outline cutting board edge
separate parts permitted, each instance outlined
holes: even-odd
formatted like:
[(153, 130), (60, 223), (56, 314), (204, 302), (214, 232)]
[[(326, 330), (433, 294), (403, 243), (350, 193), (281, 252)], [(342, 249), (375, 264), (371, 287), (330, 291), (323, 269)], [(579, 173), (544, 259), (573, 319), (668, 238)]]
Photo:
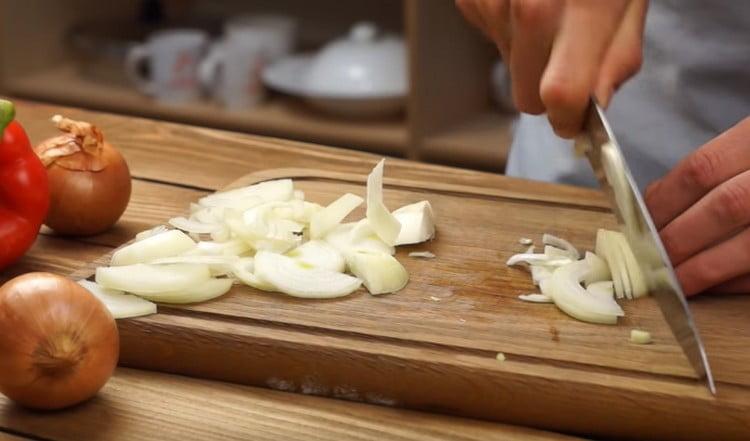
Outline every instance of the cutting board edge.
[[(413, 347), (372, 339), (353, 340), (329, 335), (321, 336), (294, 329), (279, 329), (251, 324), (223, 323), (192, 316), (150, 317), (120, 321), (121, 339), (139, 343), (122, 346), (121, 361), (122, 365), (304, 393), (453, 414), (516, 424), (540, 426), (551, 430), (642, 439), (644, 432), (654, 435), (653, 439), (672, 439), (676, 435), (670, 428), (659, 434), (654, 432), (652, 409), (669, 409), (659, 414), (659, 420), (685, 425), (684, 415), (702, 415), (700, 421), (691, 421), (690, 435), (699, 439), (740, 439), (741, 425), (750, 426), (750, 397), (747, 387), (720, 385), (721, 401), (712, 396), (701, 383), (669, 378), (650, 378), (601, 372), (591, 372), (514, 360), (511, 353), (503, 363), (490, 356), (463, 354), (440, 347)], [(572, 407), (588, 416), (586, 420), (566, 418), (539, 419), (538, 412), (547, 415)], [(612, 418), (613, 409), (605, 407), (599, 394), (607, 394), (607, 402), (617, 401), (617, 418)], [(357, 367), (355, 375), (340, 377), (341, 363)], [(192, 365), (183, 361), (198, 356), (204, 362)], [(504, 388), (505, 384), (523, 384), (522, 388)], [(478, 385), (496, 386), (496, 392)], [(557, 378), (554, 387), (550, 388), (550, 378)], [(589, 418), (599, 420), (594, 426)]]

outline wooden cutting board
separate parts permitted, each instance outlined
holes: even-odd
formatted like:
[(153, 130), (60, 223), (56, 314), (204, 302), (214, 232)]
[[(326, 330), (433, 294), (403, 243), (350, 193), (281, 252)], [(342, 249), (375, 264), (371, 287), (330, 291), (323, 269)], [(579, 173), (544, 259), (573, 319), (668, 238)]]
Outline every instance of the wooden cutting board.
[[(437, 238), (429, 243), (399, 248), (397, 256), (412, 276), (406, 289), (392, 295), (372, 296), (362, 290), (342, 299), (311, 301), (239, 286), (215, 301), (185, 306), (160, 306), (157, 315), (119, 321), (122, 365), (275, 388), (295, 392), (463, 415), (592, 436), (605, 435), (633, 439), (748, 439), (750, 435), (750, 335), (740, 327), (750, 327), (749, 314), (732, 315), (719, 308), (708, 340), (721, 342), (722, 357), (717, 373), (719, 396), (714, 398), (696, 377), (652, 298), (622, 303), (627, 316), (616, 326), (586, 324), (567, 317), (553, 306), (520, 302), (518, 294), (536, 291), (526, 270), (505, 267), (507, 257), (524, 249), (517, 239), (531, 237), (539, 247), (542, 233), (549, 232), (570, 240), (581, 249), (592, 249), (598, 227), (616, 228), (604, 201), (580, 201), (574, 193), (551, 196), (514, 189), (489, 190), (460, 185), (386, 179), (385, 202), (391, 208), (425, 199), (430, 200), (437, 215)], [(366, 176), (287, 168), (248, 175), (229, 186), (234, 187), (290, 176), (310, 201), (327, 204), (346, 191), (364, 195)], [(652, 332), (654, 344), (631, 345), (628, 335), (633, 327)], [(108, 254), (73, 275), (78, 278), (91, 277), (94, 267), (108, 263)], [(437, 257), (431, 260), (408, 258), (409, 251), (432, 251)], [(740, 306), (750, 313), (750, 303), (744, 301)], [(362, 218), (362, 208), (351, 217)]]

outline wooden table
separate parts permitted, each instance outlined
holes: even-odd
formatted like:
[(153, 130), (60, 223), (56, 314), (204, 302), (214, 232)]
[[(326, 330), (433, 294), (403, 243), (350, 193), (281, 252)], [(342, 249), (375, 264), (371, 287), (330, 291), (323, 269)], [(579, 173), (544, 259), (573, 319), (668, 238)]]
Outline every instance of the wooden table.
[[(298, 439), (499, 440), (551, 440), (574, 439), (563, 435), (519, 427), (294, 394), (124, 368), (120, 368), (98, 396), (85, 404), (58, 413), (36, 413), (19, 408), (0, 396), (0, 439), (88, 440), (93, 439), (133, 440), (138, 439), (184, 440), (193, 439)], [(55, 113), (96, 123), (126, 157), (134, 179), (132, 198), (128, 209), (117, 226), (105, 234), (85, 239), (63, 239), (47, 233), (40, 235), (34, 246), (20, 262), (0, 273), (0, 282), (29, 271), (46, 271), (67, 274), (131, 238), (135, 233), (167, 219), (161, 210), (165, 205), (186, 207), (188, 202), (217, 189), (246, 173), (271, 168), (301, 167), (367, 173), (377, 161), (377, 156), (269, 138), (264, 138), (40, 104), (16, 101), (19, 118), (34, 144), (57, 132), (48, 119)], [(440, 172), (445, 182), (521, 191), (525, 183), (497, 175), (415, 163), (395, 159), (389, 162), (389, 175), (407, 179), (424, 180), (428, 173)], [(555, 187), (561, 195), (576, 196), (576, 190), (566, 187)]]

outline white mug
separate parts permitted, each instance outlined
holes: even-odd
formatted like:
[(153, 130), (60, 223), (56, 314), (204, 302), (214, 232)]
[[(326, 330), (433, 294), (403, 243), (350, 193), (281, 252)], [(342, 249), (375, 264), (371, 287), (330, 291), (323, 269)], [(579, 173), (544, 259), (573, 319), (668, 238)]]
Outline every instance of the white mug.
[(268, 14), (266, 15), (242, 15), (229, 20), (224, 24), (224, 34), (228, 35), (245, 30), (255, 30), (266, 34), (266, 55), (270, 61), (275, 61), (291, 53), (294, 49), (297, 25), (295, 20), (289, 16)]
[[(206, 33), (199, 30), (185, 29), (175, 29), (156, 32), (149, 37), (146, 43), (131, 48), (126, 57), (125, 64), (126, 72), (139, 90), (160, 100), (172, 103), (179, 103), (194, 100), (200, 96), (201, 88), (197, 73), (199, 63), (208, 45), (208, 37)], [(144, 63), (148, 63), (149, 69), (148, 77), (143, 75), (141, 68)]]
[(230, 20), (225, 26), (224, 38), (212, 46), (208, 56), (202, 62), (199, 71), (200, 82), (210, 91), (212, 96), (231, 109), (238, 109), (252, 107), (263, 100), (265, 93), (261, 77), (263, 69), (270, 62), (289, 53), (292, 49), (294, 37), (294, 21), (283, 17), (269, 16), (248, 16)]

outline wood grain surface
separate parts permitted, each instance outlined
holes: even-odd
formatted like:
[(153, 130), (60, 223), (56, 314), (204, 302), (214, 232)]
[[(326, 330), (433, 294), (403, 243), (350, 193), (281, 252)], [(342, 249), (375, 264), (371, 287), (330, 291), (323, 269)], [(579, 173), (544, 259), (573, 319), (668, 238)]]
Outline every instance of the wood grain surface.
[[(574, 439), (558, 434), (500, 424), (294, 394), (130, 369), (120, 368), (97, 398), (78, 407), (55, 413), (36, 413), (14, 406), (0, 395), (0, 439), (71, 440), (115, 440), (254, 439), (282, 440), (303, 439), (328, 440), (352, 439), (361, 440), (401, 439), (427, 440), (482, 439), (515, 440), (534, 439), (543, 440)], [(56, 133), (48, 120), (53, 115), (59, 113), (89, 120), (105, 128), (106, 137), (119, 148), (127, 158), (134, 178), (131, 202), (123, 218), (108, 233), (88, 238), (62, 238), (44, 230), (27, 255), (14, 265), (0, 272), (0, 282), (31, 270), (68, 274), (131, 238), (138, 231), (163, 221), (184, 204), (228, 183), (246, 173), (265, 169), (266, 160), (292, 167), (316, 162), (330, 170), (347, 171), (354, 169), (365, 171), (374, 164), (376, 156), (266, 138), (238, 135), (81, 110), (16, 100), (19, 117), (34, 144)], [(484, 185), (484, 178), (492, 175), (441, 167), (426, 167), (429, 171), (402, 161), (398, 166), (404, 179), (428, 179), (435, 169), (453, 181)], [(216, 156), (204, 152), (226, 136), (234, 140)], [(602, 202), (597, 193), (565, 187), (561, 191)], [(183, 155), (201, 157), (198, 162), (175, 160)], [(227, 168), (226, 156), (242, 164)], [(208, 145), (201, 136), (213, 139)]]
[[(208, 342), (234, 342), (228, 351), (216, 351), (214, 370), (227, 369), (222, 364), (234, 365), (236, 380), (256, 383), (284, 358), (295, 374), (317, 368), (322, 374), (315, 382), (277, 376), (264, 386), (366, 401), (457, 412), (439, 404), (449, 402), (495, 417), (536, 427), (553, 427), (610, 438), (655, 439), (749, 439), (750, 309), (747, 297), (704, 297), (690, 302), (719, 382), (719, 397), (713, 398), (682, 371), (671, 355), (657, 344), (639, 354), (650, 357), (658, 355), (665, 363), (645, 368), (659, 373), (645, 374), (643, 360), (628, 360), (634, 370), (617, 370), (574, 360), (562, 362), (546, 358), (547, 354), (523, 355), (505, 349), (520, 345), (512, 337), (493, 343), (480, 339), (471, 351), (458, 350), (450, 341), (431, 342), (429, 334), (415, 346), (398, 337), (322, 329), (314, 322), (315, 314), (296, 305), (285, 307), (293, 316), (289, 319), (279, 314), (271, 320), (225, 317), (218, 326), (213, 312), (171, 309), (171, 325), (146, 320), (121, 322), (122, 333), (148, 333), (140, 357), (152, 350), (167, 352), (165, 360), (196, 355), (179, 349)], [(0, 274), (0, 280), (30, 270), (73, 271), (147, 227), (164, 221), (186, 202), (223, 187), (245, 174), (275, 168), (312, 168), (363, 175), (375, 164), (377, 156), (304, 144), (19, 101), (19, 116), (34, 143), (56, 133), (47, 119), (56, 112), (97, 123), (126, 157), (135, 180), (130, 208), (115, 229), (103, 235), (84, 239), (42, 236), (23, 260)], [(274, 423), (229, 412), (227, 406), (247, 407), (239, 396), (209, 391), (208, 387), (230, 388), (246, 399), (267, 402), (269, 419), (290, 421), (290, 425), (277, 424), (266, 438), (295, 439), (295, 402), (327, 412), (337, 422), (332, 402), (372, 427), (372, 439), (389, 439), (391, 426), (410, 427), (416, 416), (401, 410), (343, 403), (320, 398), (283, 394), (291, 399), (276, 401), (264, 390), (121, 368), (105, 391), (106, 396), (128, 396), (113, 407), (114, 400), (95, 400), (83, 407), (44, 418), (0, 402), (0, 429), (43, 439), (96, 439), (91, 422), (101, 417), (116, 428), (100, 438), (143, 439), (147, 430), (157, 430), (166, 439), (180, 439), (182, 433), (201, 433), (216, 420), (232, 435)], [(524, 206), (527, 211), (559, 206), (564, 211), (606, 219), (604, 198), (596, 191), (510, 179), (497, 175), (390, 159), (387, 178), (477, 187), (505, 193), (494, 198), (507, 207)], [(346, 353), (350, 362), (369, 375), (351, 380), (378, 385), (383, 390), (416, 387), (426, 391), (420, 402), (389, 403), (389, 394), (373, 395), (370, 389), (332, 388), (343, 379), (335, 375), (342, 362), (333, 353)], [(568, 339), (598, 338), (598, 331), (571, 331), (570, 336), (550, 327), (521, 333), (542, 342), (546, 331), (551, 355), (566, 346)], [(547, 221), (559, 226), (558, 233), (571, 236), (578, 245), (589, 246), (592, 238), (559, 216), (547, 215)], [(478, 439), (486, 436), (476, 421), (462, 420), (459, 431)], [(455, 432), (436, 434), (427, 430), (432, 420), (413, 427), (424, 428), (425, 439), (457, 439)], [(173, 329), (180, 327), (201, 338), (176, 344)], [(486, 426), (501, 439), (515, 439), (506, 426)], [(240, 367), (257, 354), (266, 355), (250, 373)], [(485, 315), (484, 329), (510, 329), (511, 323), (497, 324)], [(314, 428), (310, 432), (322, 439), (338, 439), (342, 436)], [(554, 310), (540, 305), (551, 321), (567, 319)], [(499, 363), (493, 356), (500, 347), (508, 352), (507, 362)], [(510, 252), (512, 244), (481, 244), (480, 248), (502, 247), (497, 251)], [(454, 295), (444, 302), (455, 312), (461, 297)], [(639, 300), (644, 309), (632, 316), (649, 315), (653, 305)], [(509, 321), (524, 320), (523, 311), (514, 309)], [(418, 294), (409, 294), (404, 308), (419, 301)], [(530, 201), (513, 200), (509, 193), (526, 194)], [(602, 348), (584, 348), (581, 352), (590, 357)], [(326, 392), (311, 386), (327, 382), (332, 387)], [(498, 284), (510, 273), (492, 275)], [(453, 333), (462, 325), (445, 322)], [(213, 370), (192, 374), (214, 376)], [(472, 340), (459, 333), (450, 338)], [(498, 305), (509, 303), (496, 294)], [(269, 302), (258, 295), (258, 306)], [(321, 185), (307, 179), (303, 185)], [(450, 256), (450, 247), (438, 255)], [(401, 317), (413, 321), (403, 310)], [(159, 392), (144, 394), (143, 389)]]
[(121, 368), (94, 400), (64, 412), (56, 413), (37, 413), (27, 411), (0, 399), (0, 426), (12, 426), (19, 437), (8, 437), (14, 441), (26, 434), (38, 439), (53, 439), (63, 441), (97, 441), (126, 439), (140, 441), (161, 440), (200, 441), (210, 439), (233, 440), (289, 440), (426, 441), (430, 440), (465, 441), (505, 440), (510, 441), (561, 441), (579, 439), (520, 427), (401, 410), (221, 383)]
[[(743, 439), (750, 425), (748, 381), (742, 357), (731, 359), (716, 371), (722, 394), (716, 401), (696, 377), (652, 298), (623, 303), (626, 315), (617, 326), (596, 326), (571, 319), (553, 306), (524, 303), (516, 295), (535, 290), (526, 271), (504, 266), (505, 259), (523, 249), (517, 238), (530, 235), (539, 243), (543, 231), (566, 237), (582, 249), (592, 249), (597, 227), (616, 227), (612, 215), (595, 207), (585, 207), (568, 200), (527, 199), (521, 194), (440, 183), (387, 179), (383, 197), (392, 208), (428, 198), (438, 218), (438, 237), (429, 243), (400, 248), (397, 255), (412, 276), (408, 286), (396, 294), (373, 297), (363, 290), (342, 299), (314, 302), (237, 286), (229, 294), (209, 302), (184, 306), (162, 306), (157, 316), (121, 321), (122, 361), (125, 365), (339, 398), (450, 413), (585, 434), (641, 439), (647, 429), (649, 439), (672, 439), (676, 434), (710, 440), (718, 433), (725, 439)], [(267, 170), (240, 178), (228, 188), (289, 176), (310, 201), (327, 204), (344, 192), (364, 194), (365, 175), (309, 170)], [(647, 329), (654, 337), (654, 345), (635, 345), (628, 340), (632, 328)], [(433, 261), (407, 257), (412, 250), (429, 250), (438, 256)], [(86, 278), (109, 258), (105, 256), (74, 275)], [(736, 348), (750, 347), (750, 339), (735, 339)], [(647, 402), (662, 409), (657, 416), (648, 410)], [(581, 412), (596, 418), (596, 425), (579, 417)], [(607, 416), (611, 407), (619, 408), (617, 420)], [(503, 364), (494, 359), (499, 351), (506, 355)], [(670, 422), (655, 431), (658, 420)], [(351, 218), (363, 217), (361, 208)]]

